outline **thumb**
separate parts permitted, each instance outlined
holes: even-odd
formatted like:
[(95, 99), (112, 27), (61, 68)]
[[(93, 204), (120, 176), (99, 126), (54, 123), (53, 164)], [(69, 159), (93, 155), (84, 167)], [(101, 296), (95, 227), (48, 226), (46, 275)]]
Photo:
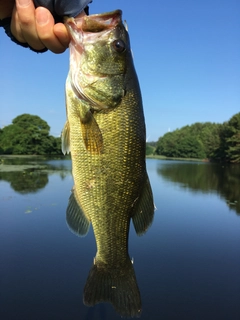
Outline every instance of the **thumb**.
[(49, 49), (53, 52), (56, 53), (61, 53), (61, 52), (65, 51), (66, 47), (60, 42), (58, 38), (54, 33), (54, 26), (55, 22), (53, 17), (49, 10), (43, 7), (39, 7), (35, 9), (36, 24), (36, 28), (38, 36), (42, 43)]

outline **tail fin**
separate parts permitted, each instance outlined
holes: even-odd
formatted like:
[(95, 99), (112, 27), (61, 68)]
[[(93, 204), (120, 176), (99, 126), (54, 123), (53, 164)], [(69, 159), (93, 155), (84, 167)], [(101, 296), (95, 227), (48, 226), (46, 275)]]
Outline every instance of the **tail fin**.
[(97, 263), (93, 265), (89, 273), (84, 290), (84, 304), (88, 306), (92, 306), (100, 302), (110, 302), (113, 306), (117, 313), (124, 317), (139, 317), (141, 314), (141, 299), (139, 289), (138, 287), (134, 270), (131, 260), (130, 261), (129, 257), (125, 264), (121, 268), (117, 267), (111, 268), (107, 265), (103, 265)]

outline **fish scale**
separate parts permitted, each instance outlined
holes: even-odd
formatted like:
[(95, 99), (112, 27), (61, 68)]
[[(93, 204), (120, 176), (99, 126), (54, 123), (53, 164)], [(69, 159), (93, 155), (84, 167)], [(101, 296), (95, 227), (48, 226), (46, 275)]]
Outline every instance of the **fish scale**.
[[(140, 169), (145, 165), (138, 153), (144, 153), (144, 147), (145, 141), (142, 141), (144, 126), (139, 126), (138, 117), (134, 117), (134, 114), (139, 113), (139, 106), (135, 102), (135, 106), (127, 101), (128, 95), (119, 106), (119, 107), (107, 113), (96, 113), (96, 120), (103, 135), (104, 153), (99, 155), (91, 155), (85, 149), (81, 137), (81, 128), (79, 125), (79, 119), (75, 117), (76, 126), (74, 123), (74, 117), (69, 116), (74, 128), (78, 128), (72, 137), (70, 130), (71, 150), (71, 158), (75, 158), (79, 161), (73, 161), (73, 174), (76, 193), (80, 201), (80, 205), (85, 214), (91, 219), (97, 244), (99, 258), (106, 261), (105, 255), (109, 256), (108, 247), (111, 254), (112, 262), (108, 258), (108, 263), (114, 265), (117, 259), (122, 259), (122, 257), (118, 257), (118, 246), (115, 246), (115, 250), (111, 250), (116, 234), (118, 228), (121, 232), (125, 251), (120, 250), (121, 255), (126, 259), (127, 253), (127, 244), (129, 221), (132, 209), (131, 205), (138, 194), (144, 172)], [(109, 214), (115, 221), (115, 229), (109, 221)], [(124, 115), (121, 110), (122, 104), (126, 105)], [(104, 248), (103, 252), (98, 249), (102, 247)], [(121, 225), (126, 225), (122, 231)], [(106, 228), (110, 228), (106, 234)], [(92, 181), (92, 185), (89, 186), (90, 181)], [(115, 135), (111, 134), (116, 130)], [(125, 128), (128, 128), (127, 133)], [(137, 136), (139, 141), (136, 141)], [(139, 146), (141, 142), (141, 149)]]
[[(145, 155), (146, 134), (141, 94), (137, 77), (133, 64), (128, 34), (121, 20), (121, 11), (117, 10), (113, 12), (85, 17), (82, 21), (67, 20), (66, 25), (72, 39), (70, 45), (70, 70), (66, 83), (66, 98), (67, 120), (62, 135), (63, 152), (71, 152), (74, 185), (67, 210), (67, 221), (70, 228), (80, 236), (87, 234), (91, 222), (96, 242), (97, 252), (84, 289), (84, 304), (93, 305), (102, 301), (109, 301), (122, 316), (138, 316), (141, 311), (141, 299), (133, 267), (128, 252), (128, 242), (129, 228), (131, 219), (138, 235), (143, 234), (152, 222), (154, 211), (154, 206), (151, 188), (146, 170)], [(94, 35), (91, 33), (91, 46), (88, 42), (88, 37), (92, 30), (96, 35), (96, 42), (92, 42)], [(80, 38), (77, 33), (83, 34)]]

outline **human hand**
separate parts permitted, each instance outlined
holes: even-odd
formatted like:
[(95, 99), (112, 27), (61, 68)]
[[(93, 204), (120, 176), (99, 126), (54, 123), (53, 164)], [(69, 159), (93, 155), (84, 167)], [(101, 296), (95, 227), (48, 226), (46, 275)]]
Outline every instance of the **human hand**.
[(52, 15), (49, 10), (43, 7), (35, 8), (34, 4), (32, 0), (17, 0), (13, 9), (11, 23), (11, 32), (19, 42), (28, 43), (33, 49), (37, 50), (41, 50), (45, 48), (45, 47), (55, 53), (61, 53), (65, 51), (68, 46), (70, 39), (66, 28), (63, 23), (59, 23), (55, 24), (54, 19)]
[[(27, 44), (36, 51), (48, 49), (55, 53), (61, 53), (65, 51), (69, 44), (70, 39), (66, 28), (63, 23), (55, 23), (53, 16), (49, 10), (43, 7), (39, 7), (35, 8), (33, 0), (12, 0), (0, 0), (0, 19), (9, 18), (11, 21), (11, 32), (18, 42), (23, 44)], [(83, 10), (76, 18), (86, 15)]]

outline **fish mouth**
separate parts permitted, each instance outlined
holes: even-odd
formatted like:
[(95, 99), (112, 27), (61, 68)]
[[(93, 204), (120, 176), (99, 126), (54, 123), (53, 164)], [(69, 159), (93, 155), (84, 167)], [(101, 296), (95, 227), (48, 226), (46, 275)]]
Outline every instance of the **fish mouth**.
[(88, 16), (84, 16), (82, 20), (82, 30), (86, 32), (93, 32), (93, 33), (97, 32), (106, 31), (106, 30), (114, 28), (116, 26), (121, 22), (122, 18), (122, 11), (120, 10), (115, 10), (115, 11), (99, 14), (92, 15)]
[[(78, 82), (79, 73), (83, 72), (81, 66), (81, 57), (84, 53), (84, 45), (94, 43), (104, 34), (110, 32), (122, 23), (122, 10), (115, 10), (115, 11), (98, 14), (89, 15), (89, 16), (86, 15), (76, 19), (72, 18), (65, 18), (65, 25), (67, 29), (71, 39), (69, 47), (72, 57), (70, 60), (71, 67), (70, 78), (70, 83), (73, 91), (78, 98), (87, 102), (91, 104), (96, 110), (103, 109), (108, 108), (108, 107), (97, 101), (91, 98), (80, 85), (79, 80)], [(90, 82), (95, 82), (100, 78), (105, 79), (106, 75), (101, 75), (96, 76), (84, 73), (84, 76), (93, 81)], [(78, 73), (77, 73), (73, 70), (78, 70)]]
[(78, 29), (78, 33), (81, 29), (84, 32), (88, 32), (95, 33), (108, 30), (113, 28), (119, 24), (122, 20), (122, 11), (120, 10), (116, 10), (114, 11), (105, 13), (89, 15), (89, 16), (86, 15), (79, 18), (73, 19), (75, 18), (68, 18), (65, 20), (65, 24), (68, 29), (70, 33), (71, 36), (72, 34), (72, 30)]
[(113, 29), (121, 23), (122, 19), (122, 10), (116, 10), (114, 11), (100, 14), (96, 14), (87, 16), (87, 15), (76, 19), (72, 18), (65, 18), (65, 25), (74, 44), (78, 51), (81, 53), (83, 52), (83, 40), (87, 41), (89, 43), (96, 41), (97, 32), (101, 37), (101, 33)]

